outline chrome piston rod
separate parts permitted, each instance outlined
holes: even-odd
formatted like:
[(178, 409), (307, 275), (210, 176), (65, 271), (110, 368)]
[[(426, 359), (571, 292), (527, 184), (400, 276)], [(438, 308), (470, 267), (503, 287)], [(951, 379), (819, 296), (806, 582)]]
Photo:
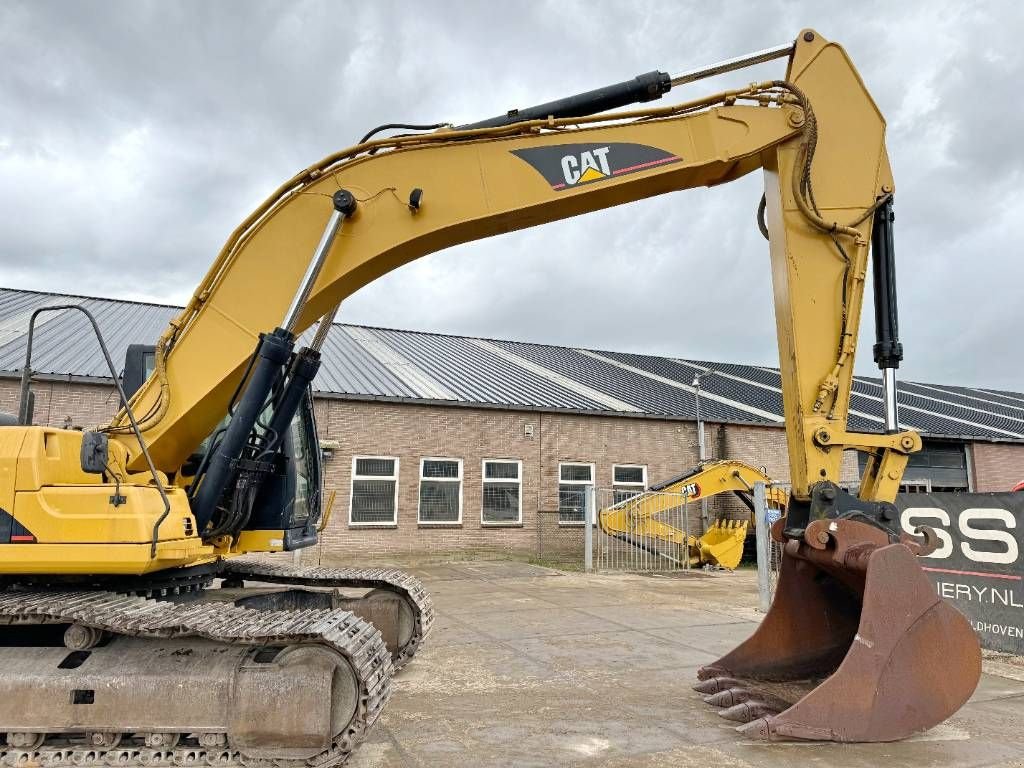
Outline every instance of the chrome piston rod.
[(886, 433), (894, 433), (899, 431), (898, 416), (897, 395), (896, 372), (895, 368), (886, 368), (882, 370), (883, 377), (882, 381), (885, 427)]
[(287, 311), (281, 327), (288, 332), (294, 333), (301, 313), (305, 306), (314, 285), (321, 271), (336, 237), (341, 228), (343, 221), (354, 213), (357, 204), (354, 196), (346, 190), (339, 190), (332, 197), (334, 208), (312, 259), (309, 264), (298, 289)]
[(711, 77), (773, 60), (790, 56), (794, 49), (794, 43), (789, 43), (765, 49), (707, 65), (702, 66), (695, 69), (671, 75), (671, 83), (673, 87)]

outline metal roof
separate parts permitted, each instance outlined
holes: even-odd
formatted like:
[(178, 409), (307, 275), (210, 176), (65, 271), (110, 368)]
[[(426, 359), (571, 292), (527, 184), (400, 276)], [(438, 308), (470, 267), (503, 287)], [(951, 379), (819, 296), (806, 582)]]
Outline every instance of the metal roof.
[[(780, 374), (776, 368), (574, 348), (540, 344), (335, 324), (323, 349), (323, 363), (313, 387), (322, 395), (355, 399), (381, 399), (443, 404), (600, 413), (693, 420), (696, 414), (692, 380), (695, 372), (713, 368), (716, 374), (702, 378), (701, 411), (705, 419), (716, 422), (779, 425), (783, 422)], [(1024, 441), (1024, 394), (990, 389), (902, 381), (899, 396), (901, 423), (927, 436), (995, 440)], [(95, 314), (116, 365), (121, 363), (129, 343), (153, 343), (180, 308), (173, 306), (0, 288), (0, 375), (13, 376), (23, 366), (29, 317), (37, 307), (77, 303)], [(96, 340), (85, 318), (73, 310), (42, 314), (37, 322), (32, 367), (38, 374), (73, 379), (110, 380)], [(880, 432), (882, 423), (881, 379), (857, 376), (854, 382), (849, 418), (851, 430)]]

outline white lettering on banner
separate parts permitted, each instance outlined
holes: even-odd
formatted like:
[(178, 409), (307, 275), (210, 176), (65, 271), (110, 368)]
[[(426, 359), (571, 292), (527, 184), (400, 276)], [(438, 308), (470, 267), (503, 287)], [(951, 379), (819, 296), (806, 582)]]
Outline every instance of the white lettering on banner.
[(567, 184), (572, 185), (579, 181), (580, 176), (580, 172), (578, 171), (579, 163), (576, 157), (571, 155), (567, 155), (562, 158), (561, 163), (563, 171), (563, 175)]
[(1009, 637), (1024, 638), (1024, 628), (1017, 626), (1010, 626), (981, 621), (971, 622), (976, 632), (982, 632)]
[(976, 520), (999, 520), (1009, 529), (1014, 529), (1016, 525), (1015, 517), (1007, 510), (1001, 509), (971, 508), (963, 511), (959, 517), (959, 526), (962, 533), (967, 537), (981, 541), (1001, 542), (1006, 548), (1005, 552), (992, 552), (976, 551), (968, 541), (961, 542), (961, 549), (966, 556), (976, 562), (999, 564), (1008, 564), (1016, 562), (1018, 555), (1018, 547), (1015, 537), (1008, 530), (980, 529), (974, 527), (970, 524)]
[(1021, 603), (1012, 588), (980, 587), (960, 583), (946, 582), (936, 582), (936, 589), (938, 594), (945, 599), (966, 601), (992, 605), (999, 605), (1016, 608), (1024, 608), (1024, 603)]
[[(1011, 531), (1017, 527), (1015, 516), (1009, 510), (998, 508), (968, 508), (959, 513), (956, 525), (961, 538), (960, 549), (964, 556), (976, 563), (1007, 565), (1017, 563), (1020, 554), (1017, 540)], [(910, 507), (901, 512), (900, 521), (902, 530), (913, 535), (918, 525), (930, 526), (935, 532), (940, 544), (934, 552), (921, 557), (936, 559), (947, 559), (954, 553), (954, 541), (949, 531), (953, 526), (949, 513), (944, 509), (933, 507)], [(977, 549), (972, 542), (993, 542), (1000, 545), (1002, 550), (993, 552)], [(1004, 529), (976, 527), (975, 522), (988, 521), (1000, 523)]]
[(922, 557), (943, 559), (949, 557), (953, 550), (953, 540), (948, 531), (943, 528), (950, 526), (950, 518), (948, 513), (940, 508), (907, 508), (901, 514), (901, 527), (908, 533), (913, 534), (918, 525), (928, 525), (934, 529), (941, 545), (932, 553)]
[(606, 146), (604, 147), (593, 149), (593, 156), (596, 157), (599, 165), (598, 169), (605, 175), (610, 175), (611, 173), (610, 166), (607, 157), (610, 148)]

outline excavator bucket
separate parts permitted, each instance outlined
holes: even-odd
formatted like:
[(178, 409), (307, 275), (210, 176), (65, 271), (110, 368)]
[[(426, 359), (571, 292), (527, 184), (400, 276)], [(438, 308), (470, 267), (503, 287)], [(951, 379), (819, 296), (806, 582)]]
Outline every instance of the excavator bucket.
[(739, 564), (743, 554), (744, 543), (747, 534), (748, 522), (740, 520), (718, 520), (698, 540), (701, 563), (715, 565), (731, 570), (735, 569)]
[(698, 672), (698, 689), (724, 718), (745, 723), (737, 729), (749, 736), (770, 740), (819, 740), (845, 742), (877, 742), (898, 740), (938, 724), (958, 710), (972, 694), (980, 677), (981, 655), (977, 637), (966, 618), (940, 597), (916, 561), (914, 539), (891, 545), (885, 535), (862, 523), (847, 520), (812, 522), (804, 539), (786, 542), (775, 600), (756, 632), (733, 651)]

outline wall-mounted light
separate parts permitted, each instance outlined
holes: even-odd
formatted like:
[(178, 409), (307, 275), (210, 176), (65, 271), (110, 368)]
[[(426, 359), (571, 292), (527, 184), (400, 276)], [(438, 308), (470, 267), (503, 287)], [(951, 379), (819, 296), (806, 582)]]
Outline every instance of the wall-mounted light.
[(336, 440), (321, 439), (319, 442), (321, 453), (323, 459), (328, 459), (332, 457), (335, 451), (340, 450), (340, 441)]

